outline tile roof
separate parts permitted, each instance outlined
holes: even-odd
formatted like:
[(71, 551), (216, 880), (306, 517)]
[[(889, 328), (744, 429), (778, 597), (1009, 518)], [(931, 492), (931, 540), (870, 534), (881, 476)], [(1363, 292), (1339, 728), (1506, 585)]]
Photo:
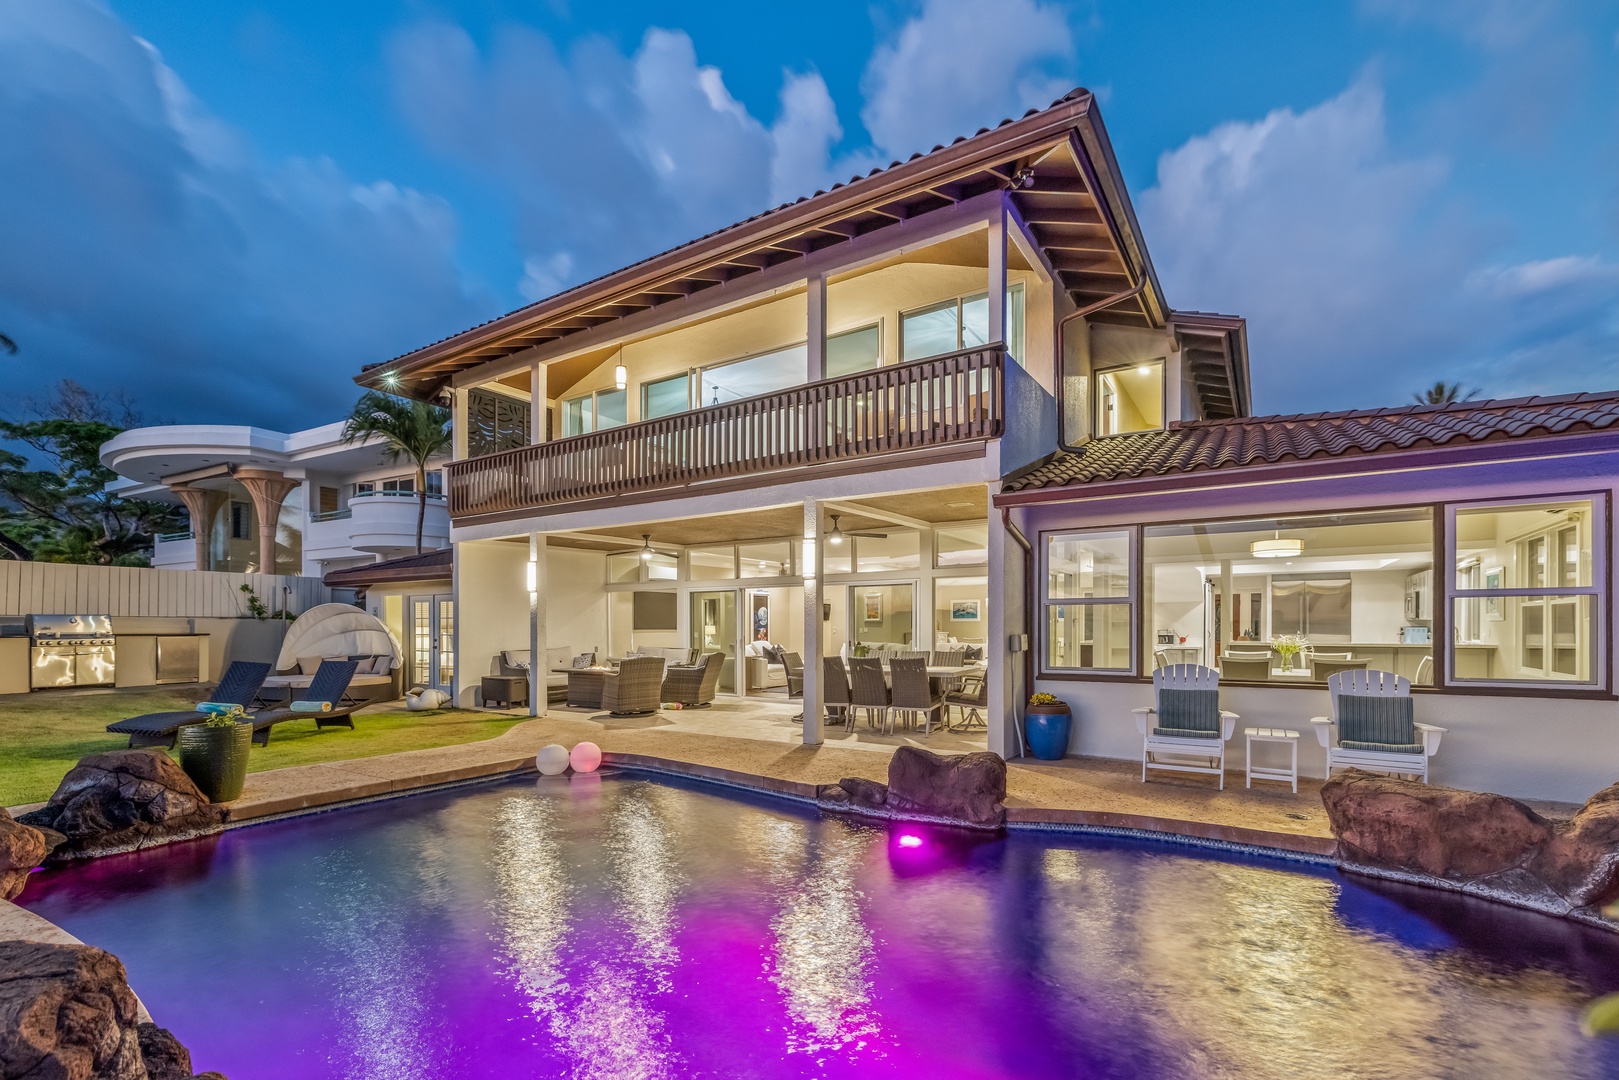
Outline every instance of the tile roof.
[(449, 335), (388, 360), (363, 364), (362, 372), (393, 364), (461, 336), (478, 330), (520, 313), (540, 308), (571, 294), (586, 292), (592, 287), (611, 278), (727, 233), (740, 230), (791, 208), (881, 175), (889, 171), (1017, 122), (1055, 109), (1090, 95), (1090, 91), (1082, 87), (1076, 87), (1047, 106), (1030, 108), (1019, 117), (1005, 117), (992, 127), (981, 127), (972, 135), (958, 135), (949, 143), (936, 144), (930, 150), (914, 152), (904, 160), (892, 160), (887, 166), (877, 165), (865, 173), (767, 209), (621, 267), (608, 271), (549, 296)]
[(400, 580), (430, 580), (448, 577), (453, 563), (453, 548), (445, 548), (331, 571), (324, 575), (323, 582), (330, 587), (348, 587)]
[(1462, 402), (1439, 406), (1417, 405), (1402, 408), (1243, 418), (1175, 424), (1164, 430), (1095, 440), (1078, 453), (1064, 453), (1003, 483), (1006, 493), (1332, 457), (1438, 447), (1454, 444), (1612, 429), (1619, 433), (1619, 391), (1596, 393)]

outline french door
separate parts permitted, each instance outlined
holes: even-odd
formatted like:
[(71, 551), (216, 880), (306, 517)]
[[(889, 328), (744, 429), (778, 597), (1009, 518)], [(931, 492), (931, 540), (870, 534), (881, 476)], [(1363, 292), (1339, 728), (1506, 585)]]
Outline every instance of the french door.
[(410, 599), (410, 684), (451, 692), (455, 671), (455, 607), (452, 595), (414, 595)]

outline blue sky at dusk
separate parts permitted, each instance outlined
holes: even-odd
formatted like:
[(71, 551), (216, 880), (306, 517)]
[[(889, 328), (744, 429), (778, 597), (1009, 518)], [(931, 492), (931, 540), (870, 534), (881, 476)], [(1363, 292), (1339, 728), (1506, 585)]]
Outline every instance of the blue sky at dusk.
[(1170, 304), (1248, 317), (1257, 412), (1285, 412), (1396, 404), (1439, 378), (1499, 396), (1619, 388), (1619, 4), (1458, 0), (1241, 4), (936, 0), (808, 5), (519, 2), (233, 3), (0, 0), (0, 326), (24, 351), (0, 364), (10, 402), (68, 376), (100, 389), (124, 388), (150, 417), (294, 428), (335, 420), (353, 400), (357, 370), (651, 253), (1086, 86), (1096, 93)]

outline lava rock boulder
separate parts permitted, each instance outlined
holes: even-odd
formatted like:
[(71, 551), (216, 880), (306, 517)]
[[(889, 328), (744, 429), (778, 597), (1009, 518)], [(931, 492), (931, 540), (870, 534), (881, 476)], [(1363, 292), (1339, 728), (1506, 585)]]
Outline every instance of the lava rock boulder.
[(4, 808), (0, 808), (0, 899), (11, 900), (21, 893), (31, 870), (45, 859), (48, 849), (46, 837), (40, 830), (14, 820)]
[(222, 825), (228, 815), (227, 807), (211, 804), (175, 761), (161, 750), (148, 748), (120, 750), (86, 756), (65, 776), (46, 806), (19, 817), (19, 822), (58, 832), (65, 839), (51, 850), (46, 861), (53, 863), (126, 851), (212, 832)]
[(1005, 822), (1006, 764), (998, 755), (984, 752), (947, 756), (908, 746), (899, 747), (890, 759), (888, 784), (854, 776), (817, 789), (818, 803), (827, 810), (882, 817), (921, 819), (984, 829), (1001, 829)]

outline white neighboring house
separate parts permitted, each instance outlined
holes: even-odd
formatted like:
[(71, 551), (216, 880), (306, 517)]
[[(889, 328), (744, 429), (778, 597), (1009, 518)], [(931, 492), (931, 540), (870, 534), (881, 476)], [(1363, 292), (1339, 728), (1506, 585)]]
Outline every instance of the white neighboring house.
[[(101, 446), (100, 462), (120, 475), (107, 489), (122, 496), (181, 503), (189, 510), (191, 529), (155, 538), (152, 563), (155, 568), (278, 573), (319, 578), (332, 571), (415, 553), (419, 505), (414, 468), (406, 461), (390, 463), (378, 439), (347, 446), (341, 439), (342, 421), (287, 434), (247, 426), (175, 425), (128, 429)], [(427, 474), (428, 495), (421, 542), (424, 552), (449, 546), (449, 522), (438, 469)]]

